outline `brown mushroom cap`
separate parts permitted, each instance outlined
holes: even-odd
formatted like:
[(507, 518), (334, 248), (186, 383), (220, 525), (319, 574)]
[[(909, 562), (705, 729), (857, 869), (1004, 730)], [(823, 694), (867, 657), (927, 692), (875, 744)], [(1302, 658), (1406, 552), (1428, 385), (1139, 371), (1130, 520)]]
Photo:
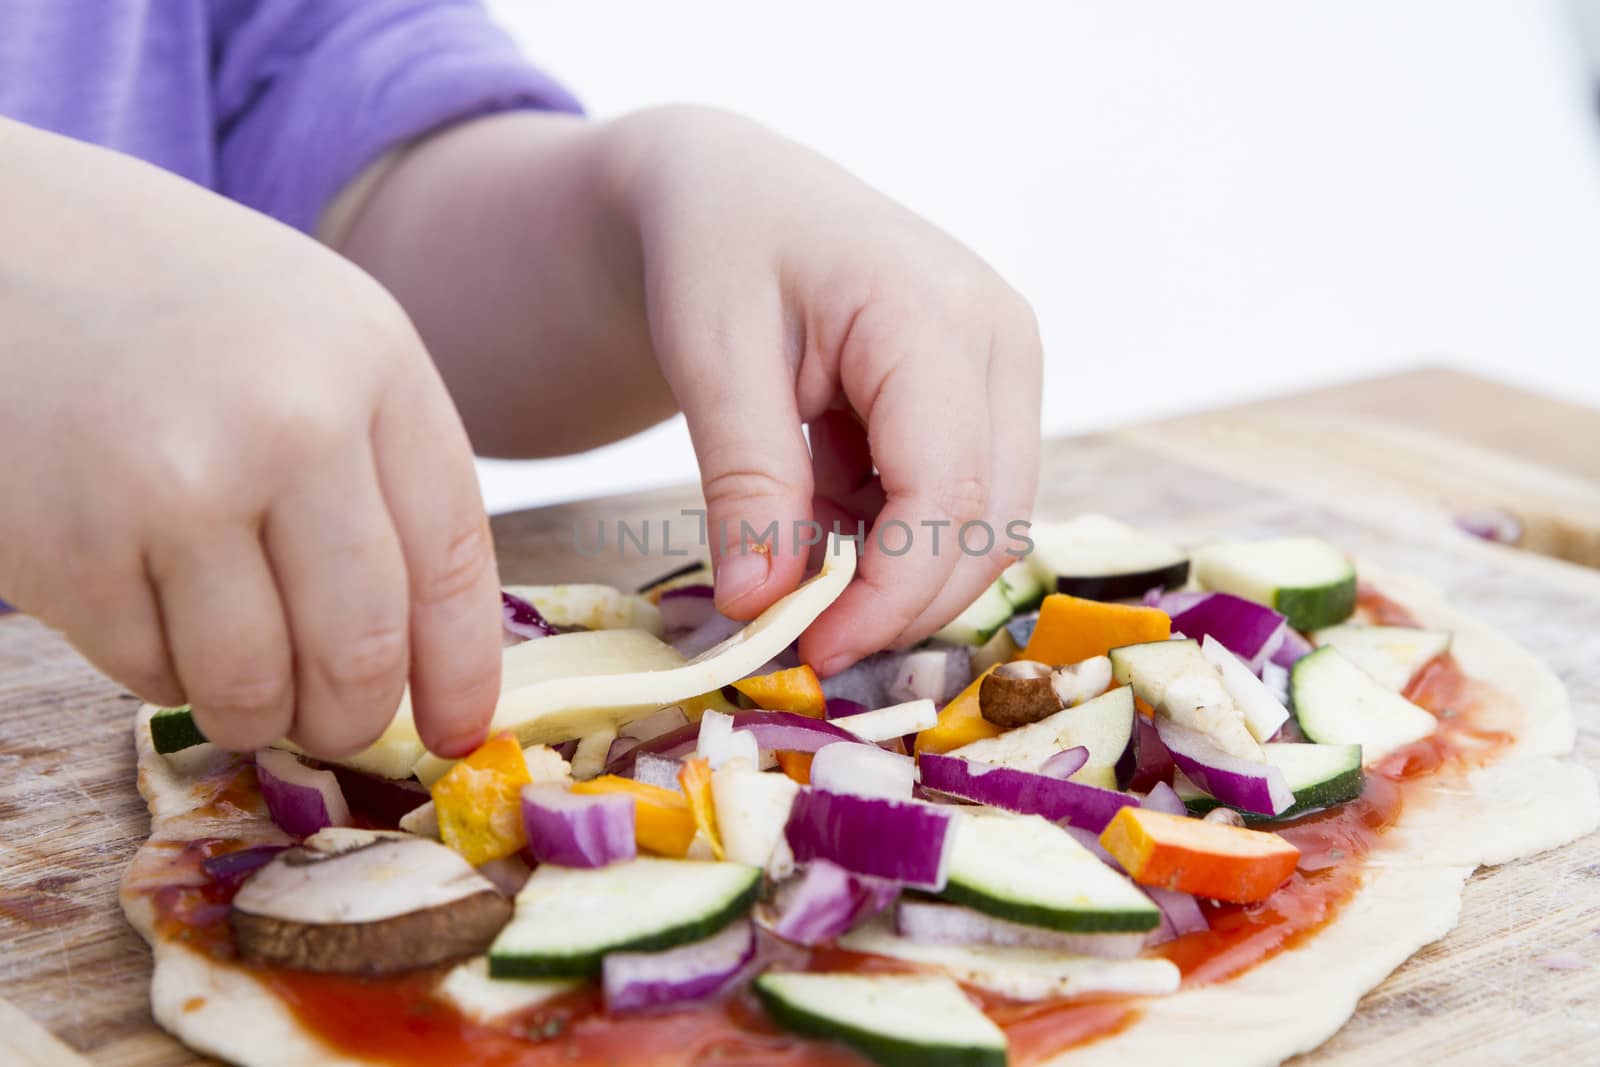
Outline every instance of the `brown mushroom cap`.
[(1037, 722), (1062, 709), (1063, 704), (1053, 685), (1052, 668), (1044, 663), (1027, 660), (1020, 660), (1001, 664), (984, 677), (979, 690), (979, 709), (983, 718), (997, 725), (1010, 728)]
[(512, 904), (458, 854), (438, 843), (421, 838), (384, 838), (331, 854), (298, 849), (283, 853), (250, 878), (235, 897), (230, 919), (239, 951), (245, 958), (309, 971), (362, 974), (389, 974), (432, 965), (483, 952), (512, 915)]

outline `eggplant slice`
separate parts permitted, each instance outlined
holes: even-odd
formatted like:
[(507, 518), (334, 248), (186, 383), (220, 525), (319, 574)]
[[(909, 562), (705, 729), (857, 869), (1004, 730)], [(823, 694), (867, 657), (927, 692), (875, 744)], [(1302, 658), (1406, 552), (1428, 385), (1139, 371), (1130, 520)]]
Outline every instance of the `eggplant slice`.
[(422, 837), (385, 837), (332, 853), (293, 848), (277, 857), (247, 880), (234, 898), (230, 921), (241, 956), (251, 960), (315, 972), (375, 975), (402, 972), (483, 953), (512, 915), (512, 903), (455, 851)]

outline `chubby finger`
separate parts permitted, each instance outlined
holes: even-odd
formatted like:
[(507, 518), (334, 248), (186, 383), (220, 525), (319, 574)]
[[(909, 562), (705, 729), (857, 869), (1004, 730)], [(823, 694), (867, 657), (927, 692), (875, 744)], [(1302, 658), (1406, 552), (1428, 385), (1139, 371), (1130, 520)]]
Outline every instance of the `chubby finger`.
[(867, 539), (855, 581), (802, 637), (801, 655), (827, 675), (876, 650), (908, 639), (936, 597), (949, 590), (951, 596), (976, 597), (984, 582), (978, 569), (963, 566), (954, 536), (963, 524), (982, 517), (988, 506), (991, 455), (990, 418), (987, 406), (961, 402), (985, 394), (987, 369), (984, 349), (963, 333), (935, 330), (929, 321), (879, 308), (865, 311), (852, 331), (851, 344), (867, 345), (871, 355), (846, 352), (841, 361), (846, 396), (865, 415), (872, 452), (879, 471), (886, 502)]
[(466, 432), (432, 364), (422, 361), (386, 398), (375, 423), (373, 441), (382, 491), (398, 537), (408, 579), (411, 701), (421, 737), (430, 750), (449, 759), (465, 755), (483, 741), (500, 694), (501, 624), (499, 581), (488, 520), (481, 498)]
[(289, 621), (294, 651), (296, 694), (292, 739), (314, 756), (334, 759), (359, 751), (380, 736), (397, 709), (406, 682), (409, 648), (405, 566), (378, 484), (371, 454), (363, 448), (352, 448), (293, 485), (273, 506), (263, 534)]
[(208, 529), (186, 528), (184, 539), (151, 547), (150, 571), (158, 596), (163, 630), (173, 666), (198, 728), (213, 742), (231, 751), (247, 751), (268, 745), (289, 734), (294, 713), (295, 689), (291, 646), (282, 601), (254, 524), (230, 523)]
[(812, 470), (796, 404), (793, 371), (784, 356), (783, 319), (778, 294), (762, 288), (748, 294), (730, 294), (712, 307), (681, 305), (661, 312), (655, 325), (662, 368), (684, 412), (701, 473), (717, 608), (737, 620), (752, 618), (800, 583), (806, 551), (798, 532), (811, 517)]
[(169, 653), (158, 601), (141, 559), (134, 559), (125, 566), (107, 568), (93, 585), (92, 593), (74, 598), (59, 618), (45, 618), (46, 623), (59, 626), (71, 644), (94, 666), (147, 702), (162, 706), (178, 706), (187, 702)]

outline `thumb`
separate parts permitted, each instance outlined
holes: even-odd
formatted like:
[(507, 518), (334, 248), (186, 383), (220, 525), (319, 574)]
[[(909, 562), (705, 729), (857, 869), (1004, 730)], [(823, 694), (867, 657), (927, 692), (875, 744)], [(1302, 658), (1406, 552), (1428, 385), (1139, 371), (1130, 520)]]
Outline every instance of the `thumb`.
[(735, 619), (751, 619), (800, 583), (810, 545), (820, 539), (820, 530), (811, 523), (812, 469), (796, 403), (794, 373), (783, 355), (781, 314), (753, 312), (754, 300), (732, 320), (724, 318), (704, 330), (662, 331), (670, 339), (662, 348), (662, 367), (684, 412), (700, 468), (706, 507), (706, 532), (714, 569), (717, 610)]

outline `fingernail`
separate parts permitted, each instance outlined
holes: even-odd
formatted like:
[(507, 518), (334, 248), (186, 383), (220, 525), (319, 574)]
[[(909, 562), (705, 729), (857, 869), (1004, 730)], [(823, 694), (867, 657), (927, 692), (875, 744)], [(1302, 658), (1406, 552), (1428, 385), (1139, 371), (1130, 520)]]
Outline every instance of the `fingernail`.
[(740, 551), (723, 555), (716, 569), (715, 579), (714, 600), (720, 606), (730, 605), (763, 585), (770, 574), (770, 559), (767, 553), (748, 551)]
[(438, 756), (448, 759), (459, 759), (469, 755), (484, 743), (487, 738), (486, 730), (481, 728), (475, 731), (454, 735), (439, 744), (435, 752)]

